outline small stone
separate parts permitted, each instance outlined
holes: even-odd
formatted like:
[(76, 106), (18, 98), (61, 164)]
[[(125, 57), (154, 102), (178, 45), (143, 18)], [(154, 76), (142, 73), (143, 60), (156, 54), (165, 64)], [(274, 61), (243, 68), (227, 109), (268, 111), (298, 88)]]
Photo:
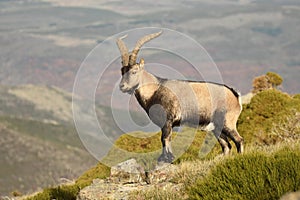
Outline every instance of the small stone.
[(177, 168), (175, 165), (167, 163), (162, 163), (164, 164), (157, 165), (153, 171), (149, 172), (148, 173), (146, 177), (148, 178), (146, 180), (148, 184), (154, 184), (162, 182), (169, 180), (170, 177), (172, 177), (172, 175), (176, 173)]
[(110, 178), (113, 182), (124, 183), (139, 183), (143, 181), (144, 171), (143, 167), (137, 163), (138, 162), (134, 159), (129, 159), (131, 160), (128, 160), (118, 164), (118, 165), (111, 167), (111, 173)]

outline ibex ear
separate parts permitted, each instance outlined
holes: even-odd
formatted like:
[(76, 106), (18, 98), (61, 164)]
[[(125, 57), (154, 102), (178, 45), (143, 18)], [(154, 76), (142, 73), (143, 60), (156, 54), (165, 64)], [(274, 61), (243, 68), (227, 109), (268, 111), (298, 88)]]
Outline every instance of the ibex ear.
[(140, 69), (143, 69), (144, 67), (144, 60), (145, 59), (141, 58), (139, 64)]

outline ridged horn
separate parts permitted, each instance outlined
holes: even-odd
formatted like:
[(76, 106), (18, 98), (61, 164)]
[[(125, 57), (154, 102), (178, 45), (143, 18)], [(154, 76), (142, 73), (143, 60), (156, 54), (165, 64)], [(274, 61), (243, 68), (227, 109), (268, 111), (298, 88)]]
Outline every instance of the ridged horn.
[(125, 35), (123, 36), (119, 38), (118, 38), (116, 42), (118, 47), (121, 54), (122, 64), (123, 68), (125, 66), (128, 66), (129, 61), (129, 57), (128, 50), (124, 42), (123, 43), (123, 39), (127, 37), (127, 35)]
[(134, 49), (133, 49), (131, 53), (129, 63), (131, 67), (133, 65), (136, 64), (137, 55), (141, 47), (147, 42), (159, 36), (160, 34), (161, 36), (162, 31), (159, 31), (159, 32), (147, 35), (138, 40), (136, 44)]

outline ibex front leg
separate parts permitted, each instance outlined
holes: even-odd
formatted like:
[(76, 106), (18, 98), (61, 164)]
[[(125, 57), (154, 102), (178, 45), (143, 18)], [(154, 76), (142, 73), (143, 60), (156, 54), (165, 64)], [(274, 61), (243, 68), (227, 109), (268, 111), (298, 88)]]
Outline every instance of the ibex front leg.
[(170, 163), (174, 160), (174, 156), (172, 152), (171, 144), (172, 126), (172, 125), (168, 123), (167, 122), (161, 130), (162, 130), (161, 143), (162, 141), (162, 153), (158, 159), (158, 162), (163, 162)]

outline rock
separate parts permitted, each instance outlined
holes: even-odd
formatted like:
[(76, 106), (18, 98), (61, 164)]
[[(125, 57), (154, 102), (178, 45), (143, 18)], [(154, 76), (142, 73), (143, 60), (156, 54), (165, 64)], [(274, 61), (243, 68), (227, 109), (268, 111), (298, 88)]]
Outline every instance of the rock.
[(168, 181), (177, 170), (177, 166), (170, 164), (165, 163), (157, 166), (156, 165), (155, 169), (149, 172), (145, 172), (144, 168), (140, 165), (139, 165), (135, 159), (130, 159), (115, 166), (111, 167), (111, 174), (109, 178), (105, 179), (94, 179), (92, 184), (82, 189), (78, 195), (76, 200), (86, 200), (109, 199), (128, 199), (131, 192), (138, 190), (146, 190), (152, 187), (156, 187), (157, 186), (161, 188), (171, 187)]
[(242, 104), (249, 104), (250, 103), (252, 98), (254, 95), (254, 94), (250, 92), (251, 93), (249, 93), (245, 95), (241, 96), (242, 102)]
[(109, 199), (121, 199), (123, 200), (128, 199), (129, 196), (132, 191), (138, 190), (144, 187), (148, 187), (148, 186), (145, 182), (144, 184), (138, 183), (122, 184), (124, 183), (113, 183), (108, 181), (110, 180), (95, 179), (91, 185), (84, 188), (80, 191), (77, 197), (77, 200), (88, 200)]
[(156, 184), (162, 182), (168, 181), (171, 177), (173, 177), (172, 175), (176, 173), (178, 167), (172, 164), (166, 163), (162, 163), (164, 164), (157, 165), (153, 171), (147, 172), (146, 173), (146, 181), (147, 183)]
[(144, 168), (140, 165), (139, 165), (135, 159), (131, 159), (129, 160), (128, 160), (118, 164), (118, 165), (111, 167), (111, 171), (110, 178), (111, 181), (117, 183), (140, 183), (144, 181), (145, 179), (145, 175)]
[(300, 200), (300, 191), (296, 192), (291, 192), (286, 194), (279, 199), (281, 200)]
[(135, 159), (131, 159), (112, 167), (111, 169), (111, 173), (110, 178), (112, 182), (119, 183), (141, 183), (145, 182), (149, 184), (152, 183), (157, 183), (165, 181), (175, 173), (177, 168), (174, 164), (165, 163), (158, 165), (151, 171), (145, 171), (143, 167), (139, 164), (137, 162)]

